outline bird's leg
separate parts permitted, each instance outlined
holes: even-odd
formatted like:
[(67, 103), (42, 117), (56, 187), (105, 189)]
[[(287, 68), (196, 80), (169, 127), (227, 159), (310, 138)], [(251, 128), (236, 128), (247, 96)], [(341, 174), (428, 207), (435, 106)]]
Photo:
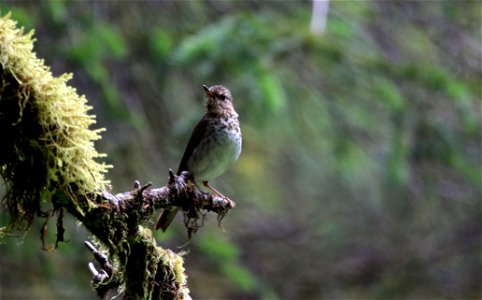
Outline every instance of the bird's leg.
[(208, 181), (203, 181), (203, 185), (213, 192), (213, 193), (219, 197), (224, 198), (228, 198), (222, 194), (214, 188), (208, 184)]
[(214, 188), (208, 184), (208, 181), (203, 181), (203, 185), (210, 190), (217, 196), (222, 198), (228, 201), (229, 205), (230, 208), (234, 208), (236, 206), (235, 202), (234, 202), (227, 197), (222, 194)]

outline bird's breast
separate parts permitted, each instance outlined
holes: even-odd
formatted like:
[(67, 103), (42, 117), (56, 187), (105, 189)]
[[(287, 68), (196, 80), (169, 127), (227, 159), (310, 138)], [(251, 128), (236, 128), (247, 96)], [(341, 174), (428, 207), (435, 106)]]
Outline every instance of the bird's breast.
[(188, 168), (197, 182), (204, 181), (208, 181), (221, 175), (237, 160), (241, 152), (242, 142), (242, 136), (237, 118), (219, 118), (210, 121), (207, 125), (205, 135), (196, 148), (188, 162)]

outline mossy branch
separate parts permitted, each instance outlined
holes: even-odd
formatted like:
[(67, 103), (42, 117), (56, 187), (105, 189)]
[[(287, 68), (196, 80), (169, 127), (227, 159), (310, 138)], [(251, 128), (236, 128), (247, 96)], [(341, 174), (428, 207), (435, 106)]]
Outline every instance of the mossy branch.
[[(106, 259), (101, 255), (102, 251), (89, 247), (101, 266), (101, 270), (93, 270), (93, 286), (102, 298), (109, 289), (117, 288), (120, 283), (125, 282), (125, 286), (120, 290), (124, 291), (124, 299), (143, 299), (147, 296), (153, 299), (184, 299), (189, 296), (181, 257), (169, 250), (164, 250), (157, 246), (150, 230), (143, 226), (149, 221), (151, 215), (158, 208), (180, 207), (184, 214), (189, 234), (196, 231), (203, 216), (202, 211), (215, 211), (221, 219), (234, 205), (230, 200), (218, 197), (201, 191), (187, 181), (189, 175), (186, 171), (177, 177), (170, 170), (168, 183), (165, 187), (149, 189), (150, 183), (143, 185), (136, 181), (133, 190), (115, 195), (105, 191), (101, 194), (93, 195), (96, 206), (84, 215), (79, 214), (73, 206), (68, 208), (69, 212), (75, 215), (97, 238), (116, 263), (109, 262), (105, 268)], [(124, 267), (110, 269), (115, 265)]]
[(95, 116), (87, 113), (90, 109), (84, 96), (79, 96), (75, 89), (66, 84), (72, 75), (53, 76), (42, 60), (38, 59), (33, 51), (33, 32), (24, 34), (22, 29), (18, 29), (9, 14), (0, 18), (0, 130), (3, 135), (0, 150), (0, 174), (6, 183), (7, 191), (2, 203), (11, 218), (10, 227), (0, 229), (0, 236), (4, 236), (9, 228), (15, 227), (25, 231), (29, 229), (35, 216), (49, 217), (41, 209), (41, 203), (51, 203), (57, 215), (58, 242), (63, 241), (63, 230), (62, 219), (64, 210), (77, 218), (96, 238), (96, 246), (89, 247), (100, 264), (99, 257), (107, 257), (101, 264), (101, 271), (90, 265), (94, 276), (93, 285), (100, 297), (104, 297), (108, 291), (114, 289), (123, 293), (125, 299), (185, 299), (189, 298), (182, 256), (157, 246), (150, 229), (145, 226), (156, 209), (177, 206), (183, 211), (189, 235), (196, 231), (204, 210), (213, 211), (221, 218), (234, 206), (233, 202), (199, 191), (197, 187), (187, 182), (187, 172), (177, 176), (170, 172), (168, 183), (165, 187), (151, 189), (149, 184), (142, 186), (136, 181), (133, 190), (115, 195), (108, 192), (109, 182), (104, 176), (110, 166), (97, 160), (106, 156), (95, 151), (94, 141), (98, 140), (103, 129), (90, 129), (95, 122)]
[(68, 73), (55, 78), (42, 60), (37, 58), (33, 50), (33, 31), (27, 34), (23, 34), (23, 29), (16, 28), (16, 23), (10, 19), (10, 15), (0, 18), (0, 130), (2, 130), (2, 147), (0, 147), (0, 174), (4, 178), (7, 188), (7, 193), (3, 200), (4, 207), (8, 210), (12, 221), (11, 226), (29, 228), (35, 215), (41, 214), (40, 207), (41, 201), (47, 202), (56, 196), (65, 197), (76, 206), (79, 212), (90, 209), (90, 202), (79, 203), (79, 195), (102, 191), (109, 183), (104, 176), (110, 166), (97, 160), (106, 156), (97, 152), (94, 147), (94, 141), (100, 139), (100, 134), (104, 129), (90, 129), (95, 122), (95, 116), (87, 113), (91, 109), (84, 96), (79, 96), (74, 88), (68, 86), (67, 82), (72, 76)]

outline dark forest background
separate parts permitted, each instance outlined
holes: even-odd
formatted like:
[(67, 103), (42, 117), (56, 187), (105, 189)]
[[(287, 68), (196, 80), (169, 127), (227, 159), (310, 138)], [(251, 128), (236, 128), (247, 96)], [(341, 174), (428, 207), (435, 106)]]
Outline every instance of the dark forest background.
[[(231, 89), (242, 125), (244, 142), (241, 158), (231, 170), (212, 184), (239, 204), (225, 219), (220, 230), (214, 214), (208, 214), (205, 226), (195, 236), (185, 260), (193, 299), (479, 299), (481, 295), (481, 1), (331, 1), (324, 31), (311, 28), (312, 20), (322, 21), (310, 1), (188, 1), (139, 2), (117, 1), (0, 1), (1, 15), (12, 10), (12, 17), (28, 30), (35, 29), (36, 51), (57, 76), (65, 72), (75, 74), (71, 84), (93, 104), (99, 127), (107, 129), (97, 146), (114, 166), (108, 175), (116, 192), (129, 190), (136, 179), (162, 187), (167, 181), (167, 168), (176, 169), (193, 127), (203, 112), (203, 85), (223, 84)], [(95, 294), (89, 289), (90, 275), (86, 265), (92, 258), (81, 242), (89, 238), (85, 230), (70, 219), (65, 242), (55, 253), (42, 251), (39, 236), (40, 220), (25, 237), (5, 239), (0, 247), (0, 299), (93, 299)], [(175, 250), (187, 241), (180, 217), (167, 233), (155, 235), (160, 243)], [(50, 239), (55, 240), (55, 220), (50, 221)], [(9, 222), (3, 213), (0, 226)]]

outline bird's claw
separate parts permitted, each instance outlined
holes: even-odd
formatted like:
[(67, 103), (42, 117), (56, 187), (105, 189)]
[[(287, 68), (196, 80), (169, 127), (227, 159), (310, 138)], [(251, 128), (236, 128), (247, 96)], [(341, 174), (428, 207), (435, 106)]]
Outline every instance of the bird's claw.
[(213, 195), (213, 207), (215, 208), (220, 207), (224, 207), (230, 209), (235, 207), (236, 205), (236, 203), (228, 198), (228, 197), (223, 196), (223, 197), (217, 195)]

